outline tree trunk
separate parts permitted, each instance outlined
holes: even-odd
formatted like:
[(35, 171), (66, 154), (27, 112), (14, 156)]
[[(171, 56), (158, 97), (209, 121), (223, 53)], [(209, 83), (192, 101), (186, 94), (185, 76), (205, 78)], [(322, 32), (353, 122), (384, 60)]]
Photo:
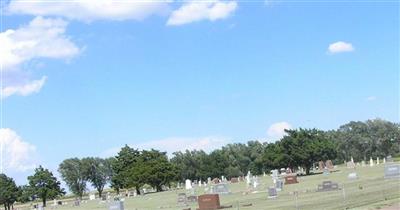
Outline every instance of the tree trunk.
[(161, 192), (162, 191), (162, 187), (160, 186), (156, 186), (156, 190), (157, 192)]
[(310, 173), (310, 167), (306, 167), (306, 175), (309, 175)]
[(135, 188), (138, 195), (140, 195), (140, 189), (137, 185)]
[(46, 198), (42, 198), (43, 202), (43, 207), (46, 207)]
[[(102, 197), (102, 193), (103, 189), (98, 189), (97, 188), (98, 192), (100, 199)], [(119, 189), (117, 192), (117, 195), (119, 195)]]

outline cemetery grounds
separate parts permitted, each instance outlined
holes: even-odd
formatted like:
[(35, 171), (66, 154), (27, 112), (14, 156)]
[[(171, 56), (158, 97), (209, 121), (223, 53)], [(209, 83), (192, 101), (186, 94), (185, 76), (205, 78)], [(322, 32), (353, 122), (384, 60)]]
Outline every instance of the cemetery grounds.
[[(267, 188), (274, 185), (270, 176), (259, 176), (260, 184), (254, 192), (246, 193), (248, 189), (245, 181), (228, 185), (232, 194), (224, 195), (220, 195), (220, 199), (221, 205), (226, 206), (232, 205), (231, 209), (257, 210), (268, 209), (300, 209), (304, 210), (309, 209), (315, 210), (330, 209), (399, 209), (400, 197), (400, 179), (384, 179), (384, 165), (380, 164), (372, 167), (368, 166), (363, 167), (359, 166), (355, 169), (349, 169), (342, 165), (337, 167), (335, 172), (332, 172), (328, 175), (320, 174), (298, 177), (299, 184), (284, 185), (283, 190), (278, 193), (278, 198), (268, 198)], [(124, 202), (125, 210), (175, 209), (183, 209), (188, 208), (195, 209), (198, 207), (197, 202), (187, 206), (178, 206), (177, 201), (178, 193), (189, 193), (183, 189), (155, 193), (151, 193), (141, 196), (126, 198)], [(97, 200), (82, 202), (79, 207), (72, 207), (73, 200), (69, 200), (64, 206), (51, 207), (52, 201), (49, 201), (46, 209), (69, 210), (104, 210), (108, 209), (108, 204)], [(340, 190), (327, 192), (316, 192), (317, 186), (323, 182), (329, 180), (339, 184)], [(196, 196), (205, 193), (206, 187), (195, 187)], [(349, 180), (347, 176), (352, 172), (356, 172), (358, 176), (358, 180)], [(18, 209), (30, 209), (25, 205), (25, 207), (19, 206)]]

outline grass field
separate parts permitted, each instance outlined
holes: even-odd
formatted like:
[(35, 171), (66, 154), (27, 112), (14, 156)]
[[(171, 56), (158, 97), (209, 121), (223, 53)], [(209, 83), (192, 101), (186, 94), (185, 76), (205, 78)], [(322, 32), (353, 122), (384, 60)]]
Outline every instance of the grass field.
[[(229, 184), (232, 194), (220, 196), (221, 205), (227, 206), (232, 204), (232, 209), (256, 210), (265, 209), (310, 209), (314, 210), (331, 209), (379, 209), (394, 205), (400, 203), (400, 179), (385, 180), (383, 177), (384, 166), (383, 164), (372, 167), (359, 167), (355, 169), (348, 169), (342, 166), (338, 167), (336, 172), (326, 175), (321, 174), (299, 177), (299, 184), (285, 185), (282, 191), (278, 193), (278, 197), (274, 199), (267, 198), (266, 188), (272, 185), (272, 179), (268, 176), (260, 178), (261, 185), (257, 188), (258, 192), (245, 195), (244, 193), (247, 189), (244, 182)], [(176, 190), (164, 192), (147, 194), (144, 196), (133, 197), (125, 199), (125, 210), (162, 209), (180, 209), (187, 208), (196, 209), (197, 203), (187, 207), (177, 206), (177, 194), (186, 190)], [(73, 210), (95, 210), (108, 209), (108, 204), (97, 201), (88, 201), (77, 207), (72, 207), (70, 201), (67, 205), (55, 207), (49, 207), (46, 209)], [(325, 180), (329, 180), (339, 183), (341, 190), (328, 192), (316, 192), (317, 185), (322, 183)], [(359, 177), (357, 180), (348, 180), (347, 176), (351, 171), (356, 171)], [(197, 195), (203, 194), (205, 189), (203, 187), (195, 189)], [(298, 192), (297, 203), (294, 194), (295, 190)], [(251, 206), (244, 207), (247, 204), (251, 204)]]

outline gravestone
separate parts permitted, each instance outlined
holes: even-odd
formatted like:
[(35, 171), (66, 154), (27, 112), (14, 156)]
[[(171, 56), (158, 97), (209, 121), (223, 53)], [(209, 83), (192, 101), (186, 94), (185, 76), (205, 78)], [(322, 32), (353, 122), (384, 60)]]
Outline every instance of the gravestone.
[(279, 177), (279, 173), (277, 169), (273, 170), (271, 170), (271, 175), (273, 179), (277, 179)]
[(251, 184), (254, 190), (255, 189), (256, 189), (259, 184), (259, 182), (258, 177), (254, 176), (252, 179), (252, 183)]
[(109, 210), (124, 210), (124, 205), (123, 201), (113, 201), (115, 202), (111, 202), (109, 206)]
[(364, 167), (366, 166), (366, 164), (364, 160), (361, 162), (361, 166)]
[(75, 207), (80, 206), (80, 200), (78, 198), (76, 201), (75, 199), (73, 206), (77, 206)]
[(321, 171), (325, 168), (325, 165), (323, 161), (319, 161), (319, 165), (318, 169)]
[(386, 164), (384, 170), (384, 177), (385, 179), (392, 178), (400, 178), (400, 164)]
[(58, 201), (57, 204), (58, 205), (62, 205), (62, 201)]
[(185, 189), (188, 190), (192, 189), (192, 185), (191, 180), (187, 179), (185, 181)]
[(211, 179), (212, 181), (211, 177), (208, 177), (207, 180), (207, 184), (210, 185), (211, 183)]
[(194, 203), (196, 203), (198, 201), (198, 197), (194, 195), (189, 196), (187, 198), (187, 202)]
[(187, 204), (187, 197), (185, 193), (180, 193), (179, 192), (177, 201), (178, 205), (182, 206), (186, 206)]
[(324, 176), (325, 175), (329, 175), (330, 173), (329, 169), (327, 168), (326, 167), (323, 171)]
[(380, 160), (378, 156), (376, 159), (376, 164), (379, 165), (380, 164)]
[(391, 155), (390, 155), (386, 157), (386, 162), (390, 162), (389, 163), (393, 162), (393, 159)]
[(232, 178), (231, 178), (230, 182), (233, 183), (238, 183), (238, 178), (234, 177)]
[(246, 176), (246, 181), (247, 185), (250, 185), (251, 183), (251, 173), (249, 170)]
[(350, 173), (348, 175), (348, 179), (350, 180), (354, 180), (358, 179), (357, 173), (355, 172)]
[(220, 181), (218, 178), (215, 178), (212, 180), (213, 184), (217, 184), (221, 182)]
[(225, 183), (220, 183), (222, 184), (217, 184), (212, 186), (211, 189), (211, 193), (214, 194), (229, 194), (230, 192), (227, 184)]
[(331, 181), (323, 181), (321, 185), (318, 185), (317, 191), (320, 192), (331, 191), (335, 190), (339, 190), (339, 188), (338, 184)]
[(372, 157), (370, 159), (370, 167), (373, 167), (374, 165), (374, 163)]
[(327, 160), (325, 164), (325, 166), (329, 169), (333, 169), (333, 164), (331, 160)]
[(205, 194), (199, 196), (198, 199), (199, 210), (210, 210), (219, 209), (221, 208), (220, 204), (219, 195), (217, 194)]
[(283, 181), (278, 179), (277, 179), (275, 183), (275, 187), (277, 191), (281, 191), (283, 188)]
[(355, 166), (354, 162), (348, 161), (350, 162), (347, 162), (346, 166), (347, 164), (347, 168), (352, 169), (356, 168), (355, 167)]
[(285, 185), (291, 184), (295, 184), (298, 183), (297, 179), (297, 175), (293, 174), (289, 175), (286, 175), (285, 178)]
[(268, 190), (268, 198), (276, 198), (277, 196), (277, 189), (274, 187), (269, 187)]
[(94, 194), (90, 194), (89, 196), (89, 200), (95, 200), (95, 195)]

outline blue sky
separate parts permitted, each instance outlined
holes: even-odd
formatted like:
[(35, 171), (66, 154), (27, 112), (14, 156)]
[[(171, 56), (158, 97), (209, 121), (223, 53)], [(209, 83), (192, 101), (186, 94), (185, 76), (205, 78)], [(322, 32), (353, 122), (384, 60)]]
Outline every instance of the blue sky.
[(142, 148), (153, 147), (170, 152), (187, 148), (210, 150), (230, 142), (244, 142), (250, 140), (272, 141), (280, 137), (284, 128), (315, 127), (322, 129), (333, 129), (352, 120), (379, 118), (399, 122), (399, 2), (343, 2), (339, 3), (253, 2), (218, 1), (210, 2), (153, 2), (137, 6), (130, 1), (123, 11), (117, 6), (99, 12), (83, 5), (58, 4), (59, 11), (48, 5), (59, 3), (9, 1), (3, 7), (3, 22), (0, 38), (0, 54), (4, 63), (3, 110), (3, 141), (18, 148), (5, 153), (13, 155), (5, 169), (22, 183), (32, 166), (40, 164), (55, 170), (60, 162), (68, 157), (103, 156), (113, 155), (124, 144)]

